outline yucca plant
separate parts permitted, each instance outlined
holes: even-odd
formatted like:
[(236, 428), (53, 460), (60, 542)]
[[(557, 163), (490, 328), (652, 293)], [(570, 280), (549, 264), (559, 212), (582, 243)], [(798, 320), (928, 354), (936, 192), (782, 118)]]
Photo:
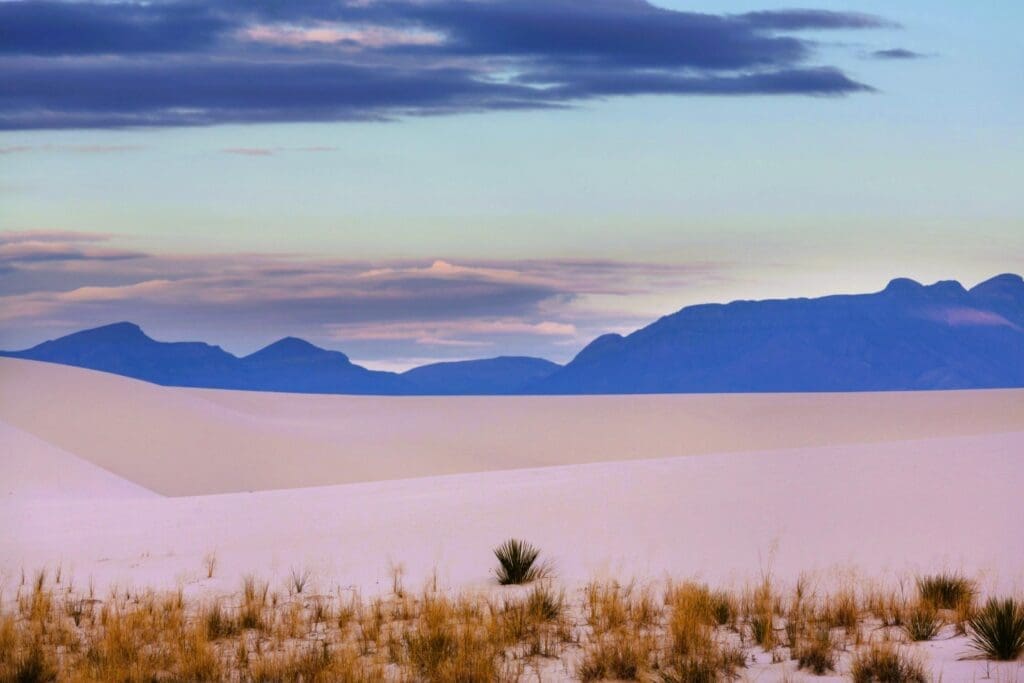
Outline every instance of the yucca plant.
[(1000, 599), (990, 598), (985, 605), (968, 622), (971, 642), (974, 649), (984, 657), (999, 660), (1016, 660), (1024, 651), (1024, 604), (1012, 598)]
[(535, 563), (541, 551), (529, 543), (522, 540), (513, 538), (494, 549), (494, 553), (499, 563), (499, 567), (496, 571), (498, 582), (503, 585), (524, 584), (543, 577), (545, 571), (543, 567)]

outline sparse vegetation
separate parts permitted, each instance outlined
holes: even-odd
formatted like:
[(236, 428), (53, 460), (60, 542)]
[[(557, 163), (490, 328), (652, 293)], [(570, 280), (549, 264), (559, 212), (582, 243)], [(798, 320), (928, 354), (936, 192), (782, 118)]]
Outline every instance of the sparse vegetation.
[(493, 550), (499, 564), (496, 574), (498, 582), (503, 585), (525, 584), (544, 577), (548, 573), (544, 565), (538, 565), (537, 561), (540, 551), (528, 542), (512, 538)]
[(992, 598), (968, 621), (969, 634), (973, 648), (984, 657), (999, 660), (1015, 660), (1024, 653), (1024, 603), (1011, 598), (1001, 599)]
[[(650, 584), (595, 582), (568, 593), (548, 578), (525, 588), (498, 589), (477, 593), (448, 593), (431, 580), (419, 591), (403, 589), (368, 599), (340, 588), (330, 595), (315, 594), (286, 575), (287, 591), (271, 592), (269, 582), (247, 575), (235, 593), (188, 600), (182, 590), (160, 593), (121, 589), (96, 599), (92, 589), (76, 593), (69, 578), (38, 572), (18, 585), (13, 600), (0, 601), (0, 682), (64, 680), (89, 683), (113, 680), (266, 681), (444, 682), (453, 681), (500, 683), (574, 676), (586, 682), (607, 679), (692, 683), (735, 680), (752, 659), (778, 664), (791, 660), (807, 676), (847, 670), (855, 683), (920, 683), (929, 679), (911, 644), (899, 645), (889, 640), (903, 631), (911, 639), (931, 638), (951, 613), (921, 600), (906, 605), (897, 594), (876, 588), (855, 591), (849, 581), (831, 592), (818, 592), (804, 579), (785, 589), (766, 578), (751, 587), (723, 591), (695, 581)], [(966, 625), (980, 656), (992, 659), (1018, 658), (1024, 645), (1024, 611), (1017, 600), (991, 600)], [(901, 627), (886, 624), (897, 611)]]

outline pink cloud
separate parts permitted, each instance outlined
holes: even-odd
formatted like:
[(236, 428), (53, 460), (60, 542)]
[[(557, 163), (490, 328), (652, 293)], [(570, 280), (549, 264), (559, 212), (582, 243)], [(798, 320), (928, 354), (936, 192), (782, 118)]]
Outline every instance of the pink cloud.
[(269, 44), (296, 47), (313, 44), (328, 45), (342, 45), (356, 49), (369, 48), (379, 48), (400, 45), (437, 45), (444, 42), (443, 36), (435, 32), (419, 30), (398, 29), (381, 26), (356, 26), (334, 23), (320, 23), (314, 26), (276, 25), (256, 25), (242, 31), (242, 37), (250, 41)]

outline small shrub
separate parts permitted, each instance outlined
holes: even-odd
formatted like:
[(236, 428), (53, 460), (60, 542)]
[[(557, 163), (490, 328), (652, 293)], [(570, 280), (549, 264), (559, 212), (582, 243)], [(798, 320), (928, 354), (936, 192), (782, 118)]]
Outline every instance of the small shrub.
[(733, 599), (726, 591), (716, 591), (711, 596), (711, 608), (716, 625), (724, 626), (732, 622), (735, 616), (736, 610)]
[(240, 631), (240, 625), (236, 619), (231, 615), (223, 610), (220, 601), (214, 601), (207, 609), (203, 617), (207, 633), (209, 638), (214, 640), (235, 635)]
[(902, 627), (909, 638), (913, 641), (929, 641), (937, 635), (943, 624), (936, 608), (932, 603), (922, 601), (908, 609), (905, 613), (904, 620)]
[(828, 672), (835, 670), (836, 658), (834, 648), (828, 628), (820, 628), (813, 638), (799, 642), (796, 648), (796, 657), (799, 669), (806, 669), (817, 675), (823, 675)]
[(613, 679), (630, 681), (637, 680), (648, 670), (656, 647), (651, 639), (635, 632), (620, 631), (600, 639), (586, 648), (576, 674), (584, 683), (608, 679)]
[(840, 627), (850, 632), (856, 629), (860, 616), (859, 607), (855, 593), (849, 589), (830, 597), (826, 606), (826, 617), (829, 624), (833, 627)]
[(517, 539), (510, 539), (493, 550), (500, 566), (496, 572), (498, 581), (501, 585), (525, 584), (541, 578), (545, 575), (544, 568), (535, 563), (541, 551), (528, 542)]
[(928, 683), (928, 677), (919, 661), (908, 656), (901, 650), (888, 643), (873, 645), (855, 655), (851, 664), (850, 675), (854, 683)]
[(526, 600), (526, 610), (539, 621), (553, 621), (559, 618), (564, 610), (565, 601), (564, 594), (555, 592), (549, 585), (543, 583), (538, 585), (531, 591)]
[(773, 648), (775, 644), (774, 623), (774, 616), (770, 613), (759, 613), (751, 616), (750, 621), (751, 634), (755, 642), (767, 651)]
[(11, 662), (6, 666), (0, 668), (0, 680), (9, 680), (15, 683), (45, 683), (56, 680), (58, 674), (55, 662), (49, 648), (38, 639), (34, 639), (25, 649), (13, 657)]
[(973, 601), (976, 591), (974, 583), (962, 575), (951, 573), (932, 574), (916, 578), (919, 595), (922, 601), (930, 603), (937, 609), (956, 609), (959, 605)]
[(992, 598), (968, 621), (969, 630), (972, 647), (983, 657), (1000, 660), (1016, 660), (1024, 651), (1024, 604), (1011, 598), (1001, 600)]

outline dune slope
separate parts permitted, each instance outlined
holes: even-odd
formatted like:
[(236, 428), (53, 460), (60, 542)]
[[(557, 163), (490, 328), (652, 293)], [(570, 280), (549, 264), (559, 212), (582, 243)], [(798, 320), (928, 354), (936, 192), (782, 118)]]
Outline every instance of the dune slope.
[[(283, 587), (291, 568), (310, 570), (321, 591), (352, 585), (369, 594), (390, 589), (390, 568), (402, 565), (408, 586), (421, 586), (436, 569), (443, 584), (460, 587), (489, 585), (493, 546), (512, 535), (535, 541), (555, 563), (559, 580), (570, 585), (595, 577), (657, 579), (666, 576), (699, 576), (712, 581), (750, 580), (769, 565), (780, 579), (791, 580), (801, 572), (857, 568), (875, 579), (917, 570), (958, 569), (983, 576), (987, 587), (1022, 587), (1024, 509), (1019, 492), (1024, 489), (1024, 433), (605, 463), (240, 494), (126, 501), (22, 501), (0, 505), (0, 571), (15, 576), (20, 567), (63, 566), (83, 580), (91, 576), (99, 589), (112, 584), (235, 590), (244, 574), (255, 571)], [(216, 551), (218, 574), (210, 581), (203, 570), (203, 557)]]
[(474, 472), (675, 456), (855, 444), (1024, 431), (1024, 390), (963, 391), (916, 393), (586, 396), (553, 397), (372, 397), (307, 395), (169, 388), (94, 371), (24, 360), (0, 359), (0, 420), (159, 494), (177, 496), (316, 486)]

